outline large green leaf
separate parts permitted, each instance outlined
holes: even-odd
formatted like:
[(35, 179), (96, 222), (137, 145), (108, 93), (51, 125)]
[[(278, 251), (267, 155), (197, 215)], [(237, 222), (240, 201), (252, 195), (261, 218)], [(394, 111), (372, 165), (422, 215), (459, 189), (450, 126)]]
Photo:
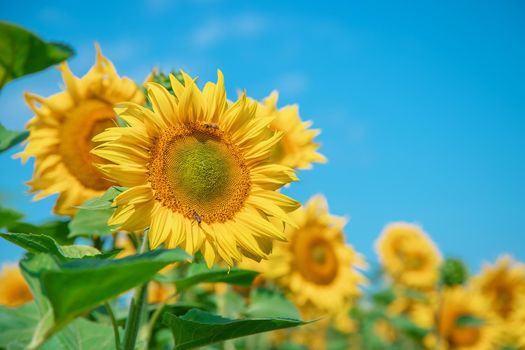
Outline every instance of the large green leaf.
[(162, 283), (175, 283), (178, 291), (182, 291), (200, 283), (215, 283), (219, 282), (248, 287), (251, 285), (258, 272), (254, 271), (234, 268), (234, 269), (221, 268), (215, 267), (210, 269), (204, 264), (192, 264), (191, 269), (188, 276), (181, 278), (176, 275), (164, 275), (160, 274), (155, 277), (155, 280)]
[(20, 222), (20, 218), (16, 221), (12, 221), (4, 227), (6, 227), (8, 231), (13, 232), (23, 233), (40, 234), (44, 234), (51, 237), (56, 240), (59, 244), (63, 245), (67, 244), (71, 244), (74, 240), (67, 238), (69, 232), (68, 225), (68, 221), (51, 221), (45, 222), (41, 224), (33, 224), (21, 221)]
[(72, 261), (61, 265), (59, 270), (46, 270), (41, 272), (41, 281), (44, 292), (52, 305), (56, 324), (59, 327), (86, 311), (100, 304), (105, 301), (149, 280), (157, 272), (168, 264), (186, 260), (190, 257), (181, 250), (167, 250), (161, 249), (117, 260), (107, 260), (95, 258)]
[(92, 256), (100, 254), (98, 250), (89, 246), (80, 245), (60, 246), (53, 238), (46, 235), (38, 234), (14, 233), (0, 233), (0, 237), (1, 237), (19, 246), (32, 253), (49, 253), (63, 260), (81, 258), (87, 256)]
[(0, 89), (7, 83), (12, 80), (44, 69), (68, 59), (74, 52), (69, 46), (57, 43), (47, 43), (28, 31), (16, 25), (4, 22), (0, 22), (0, 61)]
[(15, 146), (19, 144), (25, 140), (29, 134), (27, 131), (13, 131), (6, 128), (0, 123), (0, 153), (6, 151)]
[(295, 327), (307, 323), (299, 320), (279, 318), (271, 318), (249, 319), (235, 320), (224, 318), (220, 316), (196, 309), (193, 309), (181, 317), (166, 312), (163, 317), (164, 323), (170, 326), (175, 340), (175, 350), (191, 349), (227, 340), (274, 330)]
[[(111, 327), (83, 319), (78, 319), (63, 330), (52, 337), (43, 345), (38, 350), (75, 350), (79, 349), (90, 350), (108, 350), (114, 348), (114, 335)], [(21, 350), (26, 349), (32, 338), (33, 333), (39, 322), (40, 318), (38, 310), (34, 302), (15, 308), (0, 307), (0, 348), (4, 347), (10, 350)]]

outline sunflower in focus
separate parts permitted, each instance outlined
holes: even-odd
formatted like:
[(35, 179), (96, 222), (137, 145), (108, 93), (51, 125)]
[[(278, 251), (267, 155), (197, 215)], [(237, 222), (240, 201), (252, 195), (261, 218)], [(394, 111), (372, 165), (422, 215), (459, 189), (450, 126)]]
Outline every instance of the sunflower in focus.
[(496, 335), (496, 327), (497, 323), (490, 311), (489, 306), (480, 294), (462, 287), (452, 287), (444, 290), (440, 297), (436, 299), (432, 307), (432, 312), (429, 311), (428, 307), (420, 308), (413, 313), (415, 323), (422, 327), (429, 328), (436, 327), (437, 335), (433, 334), (428, 335), (432, 339), (427, 339), (426, 344), (430, 348), (435, 348), (445, 350), (480, 350), (489, 349), (493, 343)]
[(339, 315), (341, 311), (348, 310), (352, 300), (360, 295), (359, 285), (365, 283), (365, 278), (354, 268), (366, 266), (364, 262), (351, 246), (345, 244), (343, 230), (346, 220), (329, 214), (325, 198), (319, 195), (312, 198), (305, 207), (297, 210), (293, 215), (298, 224), (298, 228), (287, 227), (286, 233), (289, 243), (277, 243), (268, 261), (259, 264), (258, 270), (262, 272), (263, 278), (273, 281), (289, 292), (290, 297), (301, 310), (307, 310), (310, 315), (317, 313), (316, 317), (328, 314), (334, 316)]
[(14, 264), (4, 264), (0, 273), (0, 305), (4, 306), (13, 307), (19, 306), (28, 302), (33, 299), (31, 292), (18, 266)]
[(320, 145), (313, 140), (321, 131), (310, 128), (313, 122), (307, 121), (303, 122), (300, 117), (297, 105), (288, 105), (278, 109), (277, 107), (278, 93), (274, 91), (258, 105), (257, 116), (261, 118), (273, 118), (269, 129), (276, 131), (281, 131), (283, 135), (282, 139), (276, 144), (271, 155), (271, 160), (276, 163), (299, 169), (310, 169), (313, 163), (326, 163), (326, 158), (317, 151)]
[(388, 275), (392, 278), (394, 282), (402, 286), (419, 289), (431, 289), (437, 283), (439, 275), (439, 266), (441, 261), (441, 257), (438, 250), (432, 241), (423, 231), (419, 226), (402, 222), (389, 224), (384, 230), (376, 243), (376, 250), (382, 265)]
[(484, 266), (483, 271), (477, 276), (472, 278), (471, 282), (473, 287), (480, 291), (481, 294), (486, 297), (495, 313), (503, 320), (509, 320), (512, 315), (517, 309), (517, 303), (519, 299), (525, 297), (525, 266), (517, 263), (509, 256), (501, 256), (498, 260), (495, 265)]
[(183, 72), (184, 83), (171, 76), (172, 94), (159, 84), (147, 82), (148, 95), (153, 111), (135, 103), (125, 103), (115, 110), (129, 127), (113, 127), (96, 136), (93, 141), (102, 143), (91, 152), (109, 163), (98, 165), (103, 173), (128, 189), (114, 199), (116, 210), (108, 222), (122, 230), (133, 232), (149, 228), (149, 242), (152, 250), (162, 244), (169, 248), (180, 246), (190, 254), (200, 250), (209, 266), (221, 259), (231, 266), (244, 255), (257, 260), (266, 258), (275, 239), (284, 240), (283, 225), (294, 225), (288, 213), (299, 207), (299, 203), (275, 190), (297, 179), (293, 169), (269, 162), (272, 147), (280, 141), (281, 133), (267, 134), (267, 128), (271, 118), (256, 118), (257, 104), (242, 96), (232, 105), (227, 104), (222, 74), (219, 70), (217, 84), (207, 83), (202, 91), (196, 85), (193, 79)]
[(26, 124), (30, 133), (25, 150), (17, 155), (24, 163), (31, 157), (35, 157), (35, 167), (32, 181), (28, 182), (31, 192), (35, 193), (35, 201), (58, 192), (59, 196), (53, 211), (59, 215), (74, 215), (77, 207), (90, 198), (100, 195), (112, 185), (96, 168), (93, 164), (102, 160), (89, 152), (97, 144), (92, 141), (93, 136), (107, 128), (117, 124), (113, 108), (116, 103), (124, 101), (132, 101), (140, 104), (144, 102), (144, 96), (139, 88), (132, 80), (119, 77), (111, 61), (103, 56), (98, 45), (96, 45), (96, 62), (87, 74), (81, 78), (74, 76), (65, 62), (59, 66), (65, 85), (65, 90), (47, 98), (25, 93), (25, 100), (36, 116)]

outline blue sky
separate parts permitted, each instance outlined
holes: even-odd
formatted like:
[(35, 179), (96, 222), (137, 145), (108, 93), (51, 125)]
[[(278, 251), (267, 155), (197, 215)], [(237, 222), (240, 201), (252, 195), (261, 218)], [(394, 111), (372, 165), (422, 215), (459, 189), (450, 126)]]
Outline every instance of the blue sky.
[[(76, 74), (84, 74), (94, 59), (93, 41), (99, 41), (104, 52), (115, 64), (120, 73), (141, 81), (154, 65), (165, 69), (182, 68), (204, 81), (216, 78), (217, 67), (224, 72), (229, 95), (234, 97), (237, 89), (246, 89), (249, 95), (260, 99), (274, 89), (280, 90), (280, 104), (298, 103), (303, 117), (321, 129), (322, 151), (330, 162), (300, 173), (301, 180), (287, 191), (302, 201), (317, 193), (325, 194), (334, 213), (351, 217), (346, 231), (347, 240), (371, 260), (375, 259), (373, 244), (383, 226), (388, 222), (402, 220), (421, 224), (437, 243), (444, 255), (463, 256), (474, 269), (505, 251), (525, 261), (524, 229), (522, 222), (525, 217), (525, 6), (521, 1), (333, 1), (311, 2), (275, 1), (256, 2), (209, 0), (180, 1), (154, 0), (117, 2), (92, 0), (88, 2), (52, 1), (27, 3), (2, 1), (0, 8), (1, 18), (24, 26), (48, 40), (70, 43), (78, 52), (71, 65)], [(0, 122), (12, 128), (21, 128), (32, 115), (22, 100), (22, 92), (28, 90), (45, 96), (57, 92), (61, 83), (58, 72), (52, 69), (11, 83), (0, 95)], [(49, 218), (54, 198), (32, 203), (22, 182), (31, 178), (31, 166), (22, 166), (8, 155), (2, 155), (0, 178), (1, 203), (28, 212), (37, 221)], [(2, 241), (0, 245), (0, 260), (15, 260), (21, 252)]]

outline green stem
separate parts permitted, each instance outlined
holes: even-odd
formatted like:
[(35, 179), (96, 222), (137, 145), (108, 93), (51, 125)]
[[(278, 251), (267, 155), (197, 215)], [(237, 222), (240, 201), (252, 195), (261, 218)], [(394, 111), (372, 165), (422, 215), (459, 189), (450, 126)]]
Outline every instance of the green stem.
[(119, 329), (115, 316), (111, 307), (108, 302), (105, 302), (104, 305), (109, 316), (110, 317), (113, 328), (115, 341), (115, 350), (119, 350), (120, 346), (120, 338)]
[[(136, 344), (137, 338), (141, 323), (141, 317), (144, 313), (144, 310), (147, 303), (147, 291), (148, 281), (142, 285), (136, 288), (135, 292), (132, 299), (126, 323), (126, 327), (122, 346), (122, 350), (134, 350)], [(139, 254), (148, 251), (148, 245), (147, 228), (144, 232), (142, 243)]]

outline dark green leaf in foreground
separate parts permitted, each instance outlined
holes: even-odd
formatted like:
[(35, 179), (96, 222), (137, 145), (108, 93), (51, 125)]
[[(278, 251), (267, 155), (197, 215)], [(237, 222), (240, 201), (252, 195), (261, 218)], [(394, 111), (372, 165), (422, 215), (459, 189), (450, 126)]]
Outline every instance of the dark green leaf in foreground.
[(72, 49), (66, 45), (57, 43), (46, 43), (32, 33), (16, 25), (0, 21), (0, 89), (7, 83), (12, 80), (32, 73), (37, 72), (68, 59), (74, 53)]
[(251, 285), (254, 279), (258, 274), (258, 272), (249, 270), (220, 268), (208, 268), (203, 264), (193, 264), (190, 268), (192, 269), (189, 276), (182, 278), (176, 276), (164, 275), (156, 275), (155, 280), (164, 283), (175, 283), (178, 291), (186, 289), (200, 283), (215, 283), (219, 282), (248, 287)]
[[(24, 233), (37, 234), (43, 234), (51, 237), (57, 241), (61, 245), (69, 244), (73, 243), (73, 240), (66, 238), (69, 232), (68, 225), (68, 221), (50, 221), (42, 223), (37, 225), (21, 221), (19, 220), (23, 217), (19, 217), (16, 221), (10, 221), (8, 224), (0, 226), (1, 227), (5, 227), (10, 232)], [(0, 211), (0, 215), (4, 212)]]
[(302, 321), (290, 319), (269, 318), (233, 320), (196, 309), (193, 309), (184, 315), (179, 317), (169, 313), (164, 313), (163, 322), (171, 327), (175, 341), (175, 350), (191, 349), (227, 340), (274, 330), (299, 326), (308, 323)]
[[(46, 343), (39, 347), (39, 350), (69, 350), (73, 349), (96, 350), (108, 350), (114, 348), (114, 335), (111, 327), (107, 325), (99, 324), (83, 319), (79, 319), (49, 339)], [(35, 329), (40, 319), (39, 311), (34, 303), (29, 303), (17, 308), (12, 308), (0, 307), (0, 348), (4, 346), (8, 349), (13, 350), (21, 350), (26, 349), (32, 338)]]
[(26, 139), (28, 135), (28, 131), (14, 131), (7, 129), (0, 123), (0, 153), (6, 151), (22, 142)]
[(106, 260), (97, 258), (72, 261), (62, 265), (59, 270), (52, 270), (42, 271), (41, 280), (44, 292), (52, 305), (56, 324), (58, 328), (84, 312), (98, 305), (103, 302), (147, 281), (162, 268), (171, 263), (187, 260), (189, 256), (181, 250), (165, 250), (161, 249), (117, 260)]
[(61, 246), (52, 238), (46, 235), (37, 234), (15, 233), (0, 233), (0, 237), (1, 237), (19, 246), (32, 253), (48, 253), (63, 260), (81, 258), (87, 256), (93, 256), (101, 253), (93, 247), (81, 245)]

